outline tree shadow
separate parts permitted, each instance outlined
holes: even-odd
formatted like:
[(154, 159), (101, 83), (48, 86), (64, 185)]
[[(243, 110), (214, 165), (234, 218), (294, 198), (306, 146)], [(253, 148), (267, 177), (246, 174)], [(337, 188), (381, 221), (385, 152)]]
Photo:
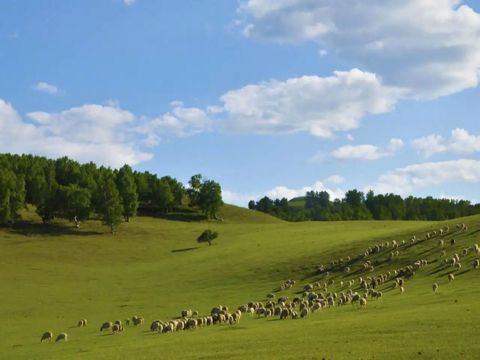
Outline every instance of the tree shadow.
[(176, 249), (170, 251), (173, 253), (182, 252), (185, 252), (195, 250), (199, 248), (200, 247), (191, 247), (189, 248)]
[(193, 222), (196, 222), (208, 220), (208, 219), (205, 215), (196, 213), (168, 213), (164, 214), (157, 214), (151, 215), (152, 217), (159, 218), (172, 221)]
[(70, 235), (81, 236), (100, 235), (104, 233), (94, 231), (86, 231), (73, 227), (69, 227), (64, 225), (56, 224), (51, 224), (35, 223), (27, 221), (20, 221), (9, 227), (5, 228), (8, 232), (25, 236), (33, 236), (42, 235), (57, 236)]

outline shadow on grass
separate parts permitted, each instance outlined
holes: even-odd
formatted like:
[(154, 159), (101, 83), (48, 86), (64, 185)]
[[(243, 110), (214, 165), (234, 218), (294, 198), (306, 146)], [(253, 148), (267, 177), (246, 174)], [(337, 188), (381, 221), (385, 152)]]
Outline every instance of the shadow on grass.
[(158, 218), (173, 221), (192, 222), (203, 221), (208, 220), (206, 216), (198, 211), (194, 209), (184, 208), (175, 209), (168, 213), (161, 213), (153, 209), (147, 208), (142, 208), (138, 210), (138, 216), (149, 216), (154, 218)]
[(12, 233), (27, 236), (44, 235), (57, 236), (70, 235), (81, 236), (100, 235), (104, 233), (95, 231), (85, 231), (76, 228), (58, 224), (50, 224), (36, 223), (25, 221), (20, 221), (9, 227), (5, 227), (6, 230)]
[(183, 252), (195, 250), (199, 248), (200, 247), (189, 247), (191, 248), (187, 248), (177, 249), (171, 250), (172, 253)]

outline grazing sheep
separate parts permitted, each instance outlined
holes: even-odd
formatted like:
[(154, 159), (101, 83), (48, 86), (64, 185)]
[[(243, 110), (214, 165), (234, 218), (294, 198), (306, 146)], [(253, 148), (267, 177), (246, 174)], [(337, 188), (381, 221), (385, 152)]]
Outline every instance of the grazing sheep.
[(453, 246), (456, 244), (456, 240), (452, 238), (450, 242), (450, 245)]
[(400, 290), (401, 294), (403, 294), (405, 290), (406, 289), (402, 286), (401, 285)]
[(438, 283), (434, 283), (432, 286), (432, 289), (435, 294), (437, 292), (439, 287)]
[(192, 315), (192, 310), (190, 309), (184, 309), (186, 310), (182, 310), (181, 313), (181, 317), (191, 317)]
[(309, 313), (309, 311), (307, 307), (306, 307), (302, 309), (300, 313), (300, 317), (302, 318), (306, 317)]
[(448, 274), (448, 278), (449, 282), (454, 280), (455, 278), (453, 273), (449, 273), (451, 274)]
[(185, 322), (181, 321), (179, 321), (176, 326), (176, 330), (175, 328), (176, 331), (180, 331), (184, 330), (185, 326)]
[(458, 270), (460, 270), (462, 265), (460, 264), (462, 263), (458, 262), (455, 264), (455, 268)]
[(41, 342), (48, 341), (46, 340), (51, 341), (53, 337), (53, 333), (50, 331), (46, 331), (48, 332), (44, 332), (41, 338)]
[(113, 324), (111, 328), (112, 332), (112, 333), (116, 334), (114, 333), (119, 333), (121, 328), (121, 325), (114, 323), (116, 324)]
[(193, 319), (189, 319), (187, 322), (186, 327), (188, 329), (193, 329), (197, 328), (197, 320)]
[(78, 327), (82, 327), (86, 326), (87, 322), (87, 320), (86, 319), (82, 319), (80, 320), (79, 320), (77, 325)]
[(480, 266), (480, 260), (478, 259), (476, 259), (473, 263), (473, 267), (474, 269), (478, 269)]
[(63, 333), (58, 334), (56, 338), (55, 342), (61, 341), (62, 340), (66, 342), (68, 340), (68, 336), (67, 333), (61, 332)]
[(359, 299), (361, 300), (360, 301), (359, 303), (361, 307), (366, 307), (367, 303), (367, 299), (363, 297)]
[(167, 333), (174, 332), (175, 328), (174, 330), (173, 324), (169, 323), (170, 324), (166, 324), (163, 328), (163, 333)]
[(112, 327), (112, 323), (110, 322), (104, 322), (101, 326), (100, 331), (106, 330)]
[(439, 241), (439, 246), (442, 247), (444, 246), (444, 240), (442, 239), (440, 240)]
[(198, 311), (192, 311), (192, 317), (197, 317), (199, 315)]
[(480, 248), (478, 244), (474, 244), (473, 248), (476, 254), (479, 255), (480, 253)]
[(158, 331), (160, 326), (161, 326), (161, 324), (160, 320), (155, 320), (151, 323), (150, 330), (153, 331)]
[(121, 326), (122, 326), (122, 321), (121, 320), (117, 320), (113, 323), (118, 325)]
[(282, 310), (280, 314), (280, 319), (285, 319), (290, 315), (290, 311), (286, 308), (282, 309)]
[(132, 322), (134, 326), (136, 326), (143, 325), (144, 321), (144, 318), (143, 317), (139, 317), (136, 316), (132, 317)]

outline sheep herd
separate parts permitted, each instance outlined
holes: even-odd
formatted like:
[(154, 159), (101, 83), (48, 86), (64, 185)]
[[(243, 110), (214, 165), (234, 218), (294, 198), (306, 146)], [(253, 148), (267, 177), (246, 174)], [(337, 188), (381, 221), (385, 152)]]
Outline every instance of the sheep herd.
[[(251, 301), (239, 306), (233, 311), (229, 311), (228, 306), (220, 305), (213, 307), (209, 314), (201, 315), (196, 311), (189, 309), (180, 310), (178, 318), (167, 320), (153, 320), (150, 324), (150, 331), (160, 334), (179, 332), (223, 324), (232, 325), (238, 324), (243, 314), (253, 317), (261, 318), (298, 319), (307, 317), (321, 310), (349, 305), (359, 308), (366, 308), (369, 301), (379, 300), (384, 297), (384, 292), (396, 289), (402, 294), (405, 292), (408, 282), (412, 281), (417, 273), (432, 263), (437, 263), (436, 271), (447, 271), (447, 282), (455, 281), (455, 275), (462, 267), (462, 261), (473, 253), (475, 257), (471, 266), (476, 271), (480, 266), (480, 247), (476, 244), (456, 250), (457, 241), (452, 237), (449, 242), (450, 246), (446, 247), (446, 236), (468, 231), (468, 225), (458, 224), (455, 231), (451, 232), (448, 226), (426, 233), (424, 237), (411, 236), (406, 240), (398, 241), (394, 240), (382, 242), (369, 247), (356, 256), (347, 256), (332, 260), (327, 264), (321, 264), (315, 267), (316, 281), (301, 285), (291, 298), (280, 293), (294, 288), (298, 282), (292, 279), (285, 280), (278, 288), (267, 294), (263, 301)], [(377, 272), (386, 265), (392, 265), (412, 247), (422, 243), (427, 244), (437, 239), (430, 251), (430, 256), (416, 260), (412, 263), (392, 270)], [(109, 331), (113, 334), (122, 334), (126, 327), (138, 327), (145, 324), (145, 318), (136, 315), (125, 320), (105, 321), (100, 326), (99, 332)], [(50, 330), (41, 335), (41, 342), (51, 342), (55, 336)], [(62, 332), (55, 337), (55, 342), (68, 340), (68, 333)], [(82, 319), (77, 322), (77, 327), (87, 327), (87, 319)], [(432, 283), (433, 294), (439, 292), (439, 283)], [(453, 255), (447, 256), (448, 248), (452, 251)], [(342, 279), (335, 281), (336, 276)], [(439, 255), (435, 256), (436, 251)]]

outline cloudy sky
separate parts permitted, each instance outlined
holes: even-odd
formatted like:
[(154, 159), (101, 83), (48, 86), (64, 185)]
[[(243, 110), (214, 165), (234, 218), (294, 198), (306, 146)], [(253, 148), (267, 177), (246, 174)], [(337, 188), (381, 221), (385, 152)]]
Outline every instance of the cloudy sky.
[(187, 181), (191, 174), (201, 173), (222, 183), (225, 201), (245, 206), (248, 200), (267, 194), (272, 197), (296, 197), (308, 190), (326, 190), (336, 197), (353, 188), (410, 195), (462, 198), (480, 202), (480, 3), (475, 0), (189, 0), (167, 1), (145, 0), (4, 0), (0, 2), (0, 152), (32, 153), (55, 158), (66, 155), (82, 162), (94, 161), (114, 168), (127, 163), (137, 168)]

